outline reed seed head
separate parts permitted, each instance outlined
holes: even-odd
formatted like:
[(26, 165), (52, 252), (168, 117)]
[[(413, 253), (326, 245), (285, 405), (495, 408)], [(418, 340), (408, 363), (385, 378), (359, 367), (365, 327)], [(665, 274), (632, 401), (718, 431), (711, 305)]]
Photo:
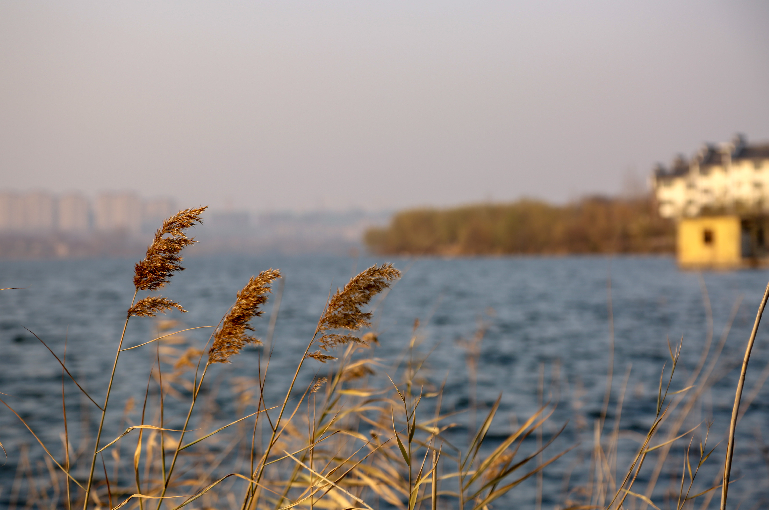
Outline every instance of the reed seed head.
[(345, 381), (349, 381), (359, 379), (369, 375), (374, 375), (375, 371), (369, 367), (366, 363), (359, 362), (353, 364), (345, 369), (343, 373), (341, 378)]
[(336, 359), (334, 356), (328, 355), (323, 353), (323, 352), (319, 350), (308, 354), (307, 353), (307, 357), (315, 359), (320, 362), (324, 363), (328, 361)]
[(197, 242), (192, 238), (188, 238), (184, 231), (197, 223), (202, 224), (201, 214), (208, 207), (202, 207), (193, 209), (185, 209), (168, 218), (156, 232), (152, 244), (148, 247), (145, 258), (135, 265), (134, 284), (137, 290), (157, 290), (168, 283), (173, 272), (185, 269), (181, 266), (182, 258), (179, 254), (183, 248)]
[(230, 357), (240, 352), (245, 345), (250, 343), (257, 344), (262, 344), (256, 337), (246, 334), (246, 331), (255, 331), (249, 322), (252, 318), (261, 316), (263, 312), (258, 308), (267, 301), (267, 295), (271, 290), (271, 282), (275, 279), (280, 277), (279, 271), (271, 269), (262, 272), (257, 276), (250, 279), (248, 283), (237, 295), (236, 302), (225, 317), (220, 328), (216, 331), (213, 343), (209, 351), (209, 363), (228, 363)]
[[(330, 299), (318, 325), (318, 332), (322, 333), (338, 329), (344, 329), (355, 332), (365, 327), (370, 327), (371, 312), (365, 312), (361, 309), (369, 303), (374, 296), (390, 286), (391, 282), (400, 277), (401, 273), (390, 264), (384, 264), (380, 266), (374, 265), (352, 278), (343, 289), (339, 289)], [(376, 336), (364, 336), (364, 340), (355, 335), (349, 334), (328, 333), (322, 335), (318, 342), (321, 349), (326, 351), (336, 346), (353, 342), (367, 344)], [(325, 363), (328, 357), (318, 352), (307, 355)]]
[(145, 317), (153, 317), (157, 315), (157, 313), (164, 313), (174, 307), (183, 313), (187, 311), (179, 304), (167, 298), (150, 296), (142, 299), (130, 308), (127, 313), (128, 317), (136, 316)]
[(188, 368), (195, 368), (195, 364), (192, 361), (202, 355), (204, 351), (191, 347), (186, 350), (182, 356), (178, 358), (172, 367), (176, 370)]
[(310, 393), (315, 393), (322, 388), (325, 383), (328, 381), (327, 377), (321, 377), (316, 380), (310, 390)]

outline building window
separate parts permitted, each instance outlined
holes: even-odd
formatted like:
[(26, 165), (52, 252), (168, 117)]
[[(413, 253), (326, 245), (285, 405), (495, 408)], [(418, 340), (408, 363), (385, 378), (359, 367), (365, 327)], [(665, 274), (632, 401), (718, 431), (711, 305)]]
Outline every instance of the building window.
[(713, 243), (713, 237), (714, 239), (713, 231), (710, 229), (704, 229), (703, 232), (703, 241), (705, 245), (712, 245)]

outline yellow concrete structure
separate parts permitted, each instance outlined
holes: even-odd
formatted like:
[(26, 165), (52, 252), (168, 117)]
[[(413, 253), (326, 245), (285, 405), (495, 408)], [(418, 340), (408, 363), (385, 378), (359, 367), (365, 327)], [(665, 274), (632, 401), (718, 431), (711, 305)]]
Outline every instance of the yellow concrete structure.
[(765, 216), (743, 216), (734, 214), (701, 216), (693, 218), (683, 218), (679, 220), (677, 234), (677, 250), (679, 266), (686, 268), (700, 268), (731, 269), (745, 267), (752, 267), (769, 264), (769, 250), (766, 241), (765, 232), (769, 233), (769, 218)]
[(700, 267), (719, 268), (723, 269), (741, 267), (743, 263), (741, 244), (741, 220), (738, 215), (701, 217), (681, 219), (678, 225), (677, 241), (678, 261), (680, 266), (693, 268)]

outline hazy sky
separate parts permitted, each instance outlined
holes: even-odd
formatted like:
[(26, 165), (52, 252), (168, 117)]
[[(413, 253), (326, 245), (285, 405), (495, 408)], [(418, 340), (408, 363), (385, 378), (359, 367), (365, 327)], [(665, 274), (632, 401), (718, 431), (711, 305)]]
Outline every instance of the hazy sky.
[(146, 196), (171, 195), (182, 205), (230, 206), (258, 211), (365, 208), (373, 210), (535, 197), (561, 202), (594, 192), (616, 193), (632, 173), (645, 179), (656, 161), (668, 162), (677, 152), (692, 153), (705, 141), (728, 141), (737, 130), (754, 140), (769, 140), (769, 1), (750, 1), (430, 1), (281, 1), (277, 2), (221, 1), (44, 2), (0, 0), (0, 188), (22, 190), (40, 188), (55, 192), (136, 189)]

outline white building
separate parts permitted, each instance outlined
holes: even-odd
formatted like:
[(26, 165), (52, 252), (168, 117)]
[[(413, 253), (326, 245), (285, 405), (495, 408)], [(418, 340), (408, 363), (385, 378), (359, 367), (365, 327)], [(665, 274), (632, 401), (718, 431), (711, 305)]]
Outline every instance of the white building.
[(89, 198), (78, 192), (67, 193), (57, 198), (46, 192), (39, 191), (25, 192), (17, 192), (2, 190), (0, 194), (0, 232), (12, 232), (33, 234), (48, 233), (56, 230), (67, 233), (86, 233), (92, 230), (107, 232), (124, 232), (130, 234), (139, 234), (142, 230), (153, 232), (161, 225), (163, 221), (178, 211), (175, 201), (169, 198), (157, 198), (144, 201), (135, 192), (109, 192), (101, 193), (92, 204)]
[(10, 191), (2, 191), (0, 194), (0, 231), (6, 232), (11, 231), (16, 231), (21, 229), (23, 224), (22, 215), (22, 210), (18, 194)]
[(49, 193), (38, 191), (26, 193), (21, 196), (23, 212), (23, 229), (28, 232), (49, 232), (55, 230), (56, 220), (56, 210), (54, 197)]
[(136, 234), (140, 232), (142, 223), (142, 202), (138, 195), (132, 192), (110, 192), (100, 194), (96, 199), (94, 211), (94, 225), (97, 230), (104, 231), (121, 231), (132, 234)]
[(718, 146), (707, 144), (688, 161), (682, 156), (677, 157), (669, 169), (658, 164), (651, 179), (659, 206), (659, 212), (662, 217), (672, 218), (691, 217), (710, 212), (764, 213), (769, 212), (769, 144), (748, 144), (744, 136), (738, 135), (732, 141)]
[(5, 192), (0, 192), (0, 231), (27, 232), (35, 233), (52, 231), (55, 227), (55, 199), (51, 194), (40, 191), (24, 193)]
[(58, 227), (60, 231), (71, 233), (83, 233), (90, 230), (90, 204), (88, 199), (80, 193), (69, 193), (60, 197), (58, 211)]

